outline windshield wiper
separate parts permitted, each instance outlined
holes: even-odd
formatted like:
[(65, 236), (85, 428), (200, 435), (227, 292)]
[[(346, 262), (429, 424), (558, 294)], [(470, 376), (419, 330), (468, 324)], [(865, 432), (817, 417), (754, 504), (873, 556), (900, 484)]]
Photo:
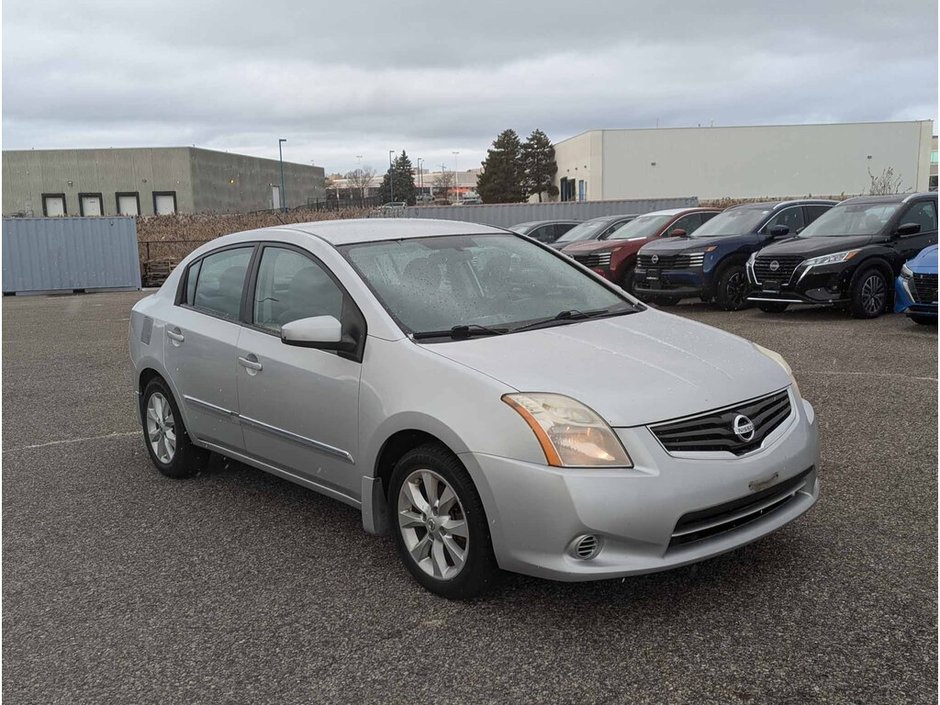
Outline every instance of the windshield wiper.
[(435, 338), (448, 337), (454, 339), (464, 339), (477, 336), (502, 335), (510, 331), (506, 328), (493, 328), (476, 324), (468, 324), (466, 325), (456, 325), (447, 330), (429, 331), (424, 331), (416, 332), (411, 335), (412, 339), (417, 340)]
[(575, 321), (598, 317), (615, 316), (638, 312), (642, 309), (631, 304), (626, 303), (622, 305), (630, 308), (607, 308), (584, 311), (573, 309), (563, 310), (554, 316), (534, 321), (524, 325), (513, 328), (512, 332), (522, 331), (569, 321)]

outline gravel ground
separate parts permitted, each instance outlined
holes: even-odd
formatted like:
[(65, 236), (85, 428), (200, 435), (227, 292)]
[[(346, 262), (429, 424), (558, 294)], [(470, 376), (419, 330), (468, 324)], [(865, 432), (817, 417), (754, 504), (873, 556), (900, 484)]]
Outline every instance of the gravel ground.
[(239, 464), (215, 460), (207, 473), (187, 482), (164, 479), (149, 463), (136, 425), (126, 349), (127, 310), (141, 293), (3, 299), (3, 696), (13, 703), (464, 703), (887, 703), (936, 701), (937, 674), (937, 332), (896, 316), (858, 322), (831, 311), (796, 311), (773, 317), (755, 310), (729, 314), (685, 304), (674, 311), (752, 339), (785, 355), (821, 419), (823, 499), (810, 514), (769, 538), (697, 566), (620, 581), (568, 585), (509, 575), (491, 597), (471, 603), (446, 602), (421, 590), (399, 565), (390, 540), (366, 535), (354, 509)]

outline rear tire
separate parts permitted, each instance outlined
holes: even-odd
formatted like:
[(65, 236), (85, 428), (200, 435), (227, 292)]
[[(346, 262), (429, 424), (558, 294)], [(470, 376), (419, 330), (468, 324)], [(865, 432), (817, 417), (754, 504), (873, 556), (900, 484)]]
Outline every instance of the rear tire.
[(923, 325), (932, 325), (936, 326), (938, 321), (937, 316), (933, 316), (919, 315), (913, 314), (909, 316), (911, 320), (918, 324)]
[(494, 584), (498, 575), (498, 568), (493, 552), (486, 516), (480, 496), (464, 466), (454, 454), (439, 444), (426, 444), (408, 452), (398, 461), (391, 475), (388, 499), (391, 529), (400, 558), (416, 581), (432, 593), (450, 599), (468, 599), (482, 594)]
[(851, 298), (850, 311), (853, 317), (863, 319), (870, 319), (878, 317), (884, 312), (888, 302), (888, 294), (887, 279), (880, 269), (873, 266), (861, 272), (854, 280), (851, 289)]
[(715, 301), (720, 308), (727, 311), (736, 311), (747, 307), (748, 284), (744, 267), (740, 264), (731, 264), (725, 266), (719, 275), (716, 290)]
[(156, 376), (147, 385), (141, 398), (140, 414), (145, 443), (152, 462), (163, 475), (176, 479), (184, 479), (195, 475), (205, 469), (209, 459), (209, 451), (194, 445), (184, 425), (183, 420), (172, 393), (164, 380)]
[(765, 313), (773, 313), (775, 314), (784, 312), (788, 307), (788, 303), (758, 302), (758, 308)]

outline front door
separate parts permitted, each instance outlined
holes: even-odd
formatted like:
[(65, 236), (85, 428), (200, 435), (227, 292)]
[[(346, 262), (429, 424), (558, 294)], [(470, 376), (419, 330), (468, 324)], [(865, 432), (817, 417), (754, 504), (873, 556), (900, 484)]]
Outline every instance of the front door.
[(188, 431), (197, 438), (225, 448), (241, 451), (244, 446), (242, 431), (237, 419), (238, 407), (236, 387), (236, 346), (242, 329), (238, 321), (244, 283), (254, 246), (241, 246), (212, 253), (192, 263), (187, 270), (185, 291), (179, 305), (173, 307), (172, 320), (168, 317), (164, 329), (164, 364), (172, 373), (180, 406), (185, 406)]
[(241, 418), (247, 453), (348, 497), (358, 497), (361, 472), (354, 467), (358, 446), (358, 404), (361, 363), (335, 352), (287, 345), (280, 340), (281, 325), (302, 318), (329, 315), (341, 320), (345, 326), (356, 313), (349, 297), (315, 258), (297, 249), (267, 244), (261, 252), (249, 313), (250, 326), (244, 327), (237, 345), (237, 385)]
[(920, 227), (920, 231), (916, 234), (897, 237), (892, 243), (900, 255), (899, 259), (902, 263), (914, 257), (923, 249), (937, 242), (938, 231), (936, 206), (933, 200), (913, 202), (897, 221), (898, 226), (910, 223), (917, 223)]

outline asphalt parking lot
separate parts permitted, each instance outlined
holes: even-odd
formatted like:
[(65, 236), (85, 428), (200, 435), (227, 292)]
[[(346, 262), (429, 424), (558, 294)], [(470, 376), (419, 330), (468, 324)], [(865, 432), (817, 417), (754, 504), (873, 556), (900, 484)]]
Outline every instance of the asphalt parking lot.
[(390, 540), (364, 534), (356, 510), (243, 465), (214, 459), (209, 472), (187, 482), (165, 479), (149, 463), (135, 417), (126, 343), (128, 309), (143, 293), (3, 299), (3, 696), (13, 703), (398, 703), (884, 703), (935, 702), (937, 677), (937, 333), (895, 315), (862, 322), (831, 311), (792, 311), (776, 317), (753, 310), (730, 314), (685, 304), (674, 311), (747, 337), (786, 356), (820, 419), (822, 439), (822, 500), (808, 516), (760, 542), (697, 566), (621, 581), (566, 585), (510, 575), (489, 598), (471, 603), (448, 602), (423, 591), (401, 567)]

